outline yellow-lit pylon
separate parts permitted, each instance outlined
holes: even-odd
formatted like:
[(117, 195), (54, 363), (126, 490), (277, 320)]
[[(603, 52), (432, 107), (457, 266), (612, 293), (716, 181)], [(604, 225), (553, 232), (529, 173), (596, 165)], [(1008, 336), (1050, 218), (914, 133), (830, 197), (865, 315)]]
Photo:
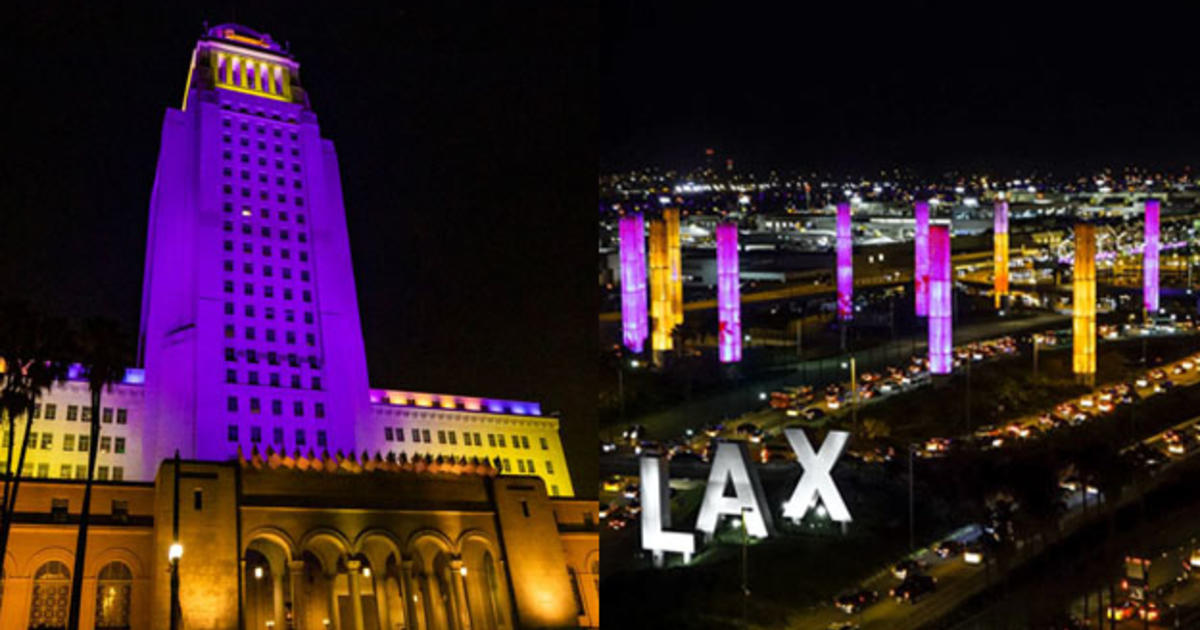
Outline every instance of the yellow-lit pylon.
[(1008, 204), (1001, 193), (994, 205), (994, 263), (993, 267), (995, 308), (1000, 309), (1003, 303), (1003, 298), (1009, 294), (1009, 241), (1008, 218)]
[(651, 301), (651, 316), (654, 320), (651, 338), (655, 363), (661, 362), (661, 352), (673, 350), (673, 343), (671, 332), (675, 324), (672, 303), (668, 248), (668, 231), (665, 219), (655, 219), (649, 222), (649, 258)]
[(1073, 371), (1080, 382), (1093, 386), (1096, 370), (1096, 320), (1095, 233), (1093, 224), (1080, 223), (1075, 226), (1075, 249), (1073, 291)]
[(669, 271), (668, 284), (671, 313), (674, 325), (683, 324), (683, 300), (680, 211), (676, 208), (665, 208), (663, 212), (663, 220), (665, 224), (667, 261)]

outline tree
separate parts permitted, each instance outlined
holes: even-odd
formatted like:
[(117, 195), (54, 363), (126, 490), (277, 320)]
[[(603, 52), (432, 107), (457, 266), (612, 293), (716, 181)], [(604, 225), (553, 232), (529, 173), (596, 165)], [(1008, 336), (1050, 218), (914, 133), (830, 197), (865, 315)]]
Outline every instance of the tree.
[[(0, 558), (5, 557), (28, 444), (34, 409), (43, 393), (56, 383), (65, 380), (68, 366), (62, 359), (66, 347), (65, 326), (61, 320), (47, 317), (35, 312), (24, 302), (7, 301), (0, 304), (0, 410), (7, 420), (7, 450), (5, 468), (3, 497), (0, 507)], [(16, 471), (11, 465), (16, 443), (15, 419), (22, 416), (26, 419)]]
[(81, 361), (87, 377), (91, 399), (90, 437), (86, 481), (75, 553), (68, 626), (72, 630), (79, 629), (79, 616), (88, 527), (90, 518), (90, 506), (98, 443), (100, 438), (101, 392), (123, 379), (125, 362), (123, 353), (125, 349), (124, 336), (119, 326), (111, 320), (100, 318), (90, 318), (84, 322), (77, 341)]

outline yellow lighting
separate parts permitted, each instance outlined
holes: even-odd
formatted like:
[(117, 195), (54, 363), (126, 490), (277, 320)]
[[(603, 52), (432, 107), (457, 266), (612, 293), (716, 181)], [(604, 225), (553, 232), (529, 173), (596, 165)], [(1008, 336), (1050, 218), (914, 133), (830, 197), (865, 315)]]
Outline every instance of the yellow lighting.
[(171, 544), (168, 551), (168, 557), (169, 561), (174, 561), (180, 559), (183, 554), (183, 547), (180, 543), (176, 542)]
[(683, 323), (683, 301), (681, 247), (680, 212), (677, 208), (668, 208), (663, 210), (663, 220), (665, 224), (667, 244), (667, 257), (669, 274), (668, 281), (668, 293), (670, 297), (670, 307), (675, 326)]
[(999, 233), (994, 235), (994, 291), (996, 308), (1000, 308), (1003, 296), (1009, 295), (1009, 233)]
[(262, 579), (263, 575), (263, 569), (259, 566), (255, 566), (253, 572), (253, 576), (254, 574), (255, 579)]
[(1094, 226), (1087, 224), (1077, 224), (1075, 228), (1075, 251), (1073, 291), (1073, 370), (1076, 375), (1090, 383), (1096, 373), (1096, 322), (1095, 303), (1096, 299), (1095, 268), (1095, 235)]
[(368, 567), (363, 567), (362, 569), (362, 573), (363, 577), (367, 577), (367, 578), (371, 577), (371, 569)]
[(466, 577), (468, 573), (468, 571), (467, 567), (463, 566), (464, 567), (461, 567), (459, 571), (461, 576)]
[(667, 230), (665, 220), (659, 219), (649, 221), (649, 253), (651, 304), (651, 316), (655, 322), (652, 337), (652, 349), (657, 352), (668, 351), (674, 347), (671, 331), (674, 326), (673, 302), (670, 286), (670, 275)]

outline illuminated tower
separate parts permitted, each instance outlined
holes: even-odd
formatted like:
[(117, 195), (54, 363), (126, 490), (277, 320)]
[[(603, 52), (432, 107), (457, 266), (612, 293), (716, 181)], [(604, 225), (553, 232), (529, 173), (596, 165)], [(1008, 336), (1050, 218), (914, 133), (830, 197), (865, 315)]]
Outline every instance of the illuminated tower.
[(669, 351), (674, 347), (671, 332), (674, 326), (674, 319), (670, 286), (668, 243), (666, 224), (663, 219), (654, 219), (649, 222), (649, 251), (651, 302), (651, 315), (654, 321), (652, 337), (652, 349), (655, 354), (654, 358), (656, 362), (661, 360), (660, 352)]
[(945, 225), (930, 226), (929, 239), (930, 269), (929, 278), (929, 305), (928, 330), (929, 371), (933, 374), (949, 374), (952, 370), (952, 302), (951, 251), (949, 226)]
[(929, 203), (925, 201), (915, 201), (914, 206), (914, 290), (915, 312), (917, 316), (928, 316), (929, 286)]
[(681, 242), (680, 211), (676, 208), (668, 208), (663, 210), (663, 220), (665, 224), (667, 243), (667, 256), (669, 271), (668, 289), (670, 296), (670, 305), (674, 325), (683, 324), (683, 296)]
[(1160, 235), (1160, 201), (1155, 199), (1147, 199), (1145, 203), (1143, 269), (1144, 276), (1143, 291), (1144, 308), (1147, 315), (1156, 314), (1159, 308), (1159, 257)]
[(1008, 216), (1008, 202), (1001, 199), (996, 201), (994, 207), (994, 287), (995, 305), (997, 309), (1001, 308), (1004, 297), (1009, 295), (1009, 249)]
[(1073, 292), (1073, 371), (1078, 379), (1088, 384), (1093, 384), (1096, 369), (1096, 318), (1095, 313), (1096, 291), (1095, 260), (1096, 254), (1094, 225), (1081, 223), (1075, 226), (1075, 248)]
[(181, 108), (166, 110), (151, 201), (139, 342), (139, 360), (146, 370), (147, 434), (143, 445), (160, 460), (179, 448), (185, 458), (226, 459), (241, 447), (352, 450), (355, 445), (355, 427), (371, 417), (367, 372), (334, 143), (321, 137), (317, 118), (300, 83), (298, 61), (267, 35), (229, 23), (212, 28), (195, 44)]
[(733, 223), (722, 223), (716, 227), (718, 291), (718, 307), (719, 323), (718, 338), (719, 358), (722, 363), (739, 362), (742, 357), (742, 341), (740, 319), (740, 298), (737, 224)]
[(840, 202), (837, 207), (836, 242), (837, 311), (840, 322), (850, 321), (853, 317), (853, 247), (851, 206), (849, 202)]
[(644, 342), (648, 334), (646, 287), (647, 276), (645, 254), (645, 239), (644, 218), (640, 213), (621, 217), (619, 224), (623, 337), (625, 346), (633, 352), (640, 353), (644, 350)]

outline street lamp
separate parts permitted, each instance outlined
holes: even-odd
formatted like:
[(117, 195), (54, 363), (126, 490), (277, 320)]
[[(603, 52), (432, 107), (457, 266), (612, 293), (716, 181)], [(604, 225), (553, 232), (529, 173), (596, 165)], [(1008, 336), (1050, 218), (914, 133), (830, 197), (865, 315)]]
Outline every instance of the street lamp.
[(850, 382), (852, 393), (852, 424), (856, 433), (858, 428), (857, 414), (859, 403), (859, 391), (857, 383), (856, 361), (855, 357), (851, 355), (848, 362), (842, 364), (843, 369), (849, 367), (850, 373)]

